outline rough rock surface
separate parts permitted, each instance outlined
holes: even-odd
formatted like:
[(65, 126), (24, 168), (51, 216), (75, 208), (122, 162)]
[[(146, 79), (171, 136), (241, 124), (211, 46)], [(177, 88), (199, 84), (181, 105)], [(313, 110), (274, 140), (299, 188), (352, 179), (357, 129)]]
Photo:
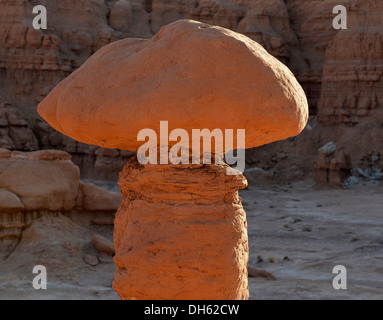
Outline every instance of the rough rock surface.
[(117, 266), (117, 270), (113, 286), (122, 299), (248, 299), (247, 275), (248, 247), (246, 215), (237, 192), (247, 186), (246, 180), (241, 174), (233, 176), (226, 175), (226, 165), (149, 165), (142, 166), (133, 158), (124, 168), (119, 182), (123, 195), (123, 201), (116, 216), (114, 237), (116, 252), (114, 260)]
[(269, 172), (258, 167), (252, 167), (252, 168), (245, 170), (244, 175), (250, 185), (265, 185), (270, 184), (274, 181), (272, 181), (272, 176)]
[(323, 141), (330, 141), (333, 136), (337, 138), (337, 145), (341, 146), (345, 152), (353, 156), (351, 160), (354, 164), (360, 164), (363, 158), (374, 150), (382, 152), (383, 148), (383, 113), (382, 109), (383, 103), (383, 64), (382, 60), (383, 34), (382, 22), (383, 16), (383, 2), (374, 0), (368, 1), (357, 0), (348, 2), (348, 29), (337, 32), (327, 47), (322, 77), (322, 88), (318, 105), (318, 120), (321, 127)]
[(250, 170), (255, 167), (258, 167), (269, 173), (272, 177), (269, 182), (264, 179), (252, 179), (251, 174), (249, 175), (245, 172), (245, 176), (249, 176), (249, 185), (276, 184), (282, 183), (288, 184), (294, 181), (310, 178), (314, 179), (313, 169), (317, 160), (317, 154), (319, 147), (319, 134), (317, 128), (317, 122), (315, 117), (310, 117), (308, 125), (305, 128), (298, 136), (257, 148), (246, 150), (246, 162), (247, 166)]
[(99, 264), (99, 260), (97, 256), (91, 255), (85, 255), (84, 258), (84, 262), (88, 264), (89, 265), (93, 266), (97, 266)]
[(108, 9), (103, 1), (98, 0), (84, 1), (47, 1), (45, 5), (48, 13), (52, 13), (48, 30), (35, 30), (32, 26), (32, 20), (35, 16), (32, 12), (33, 5), (30, 1), (20, 0), (4, 0), (2, 4), (2, 9), (0, 15), (1, 44), (0, 48), (1, 56), (0, 66), (2, 70), (1, 82), (2, 86), (1, 97), (16, 102), (25, 119), (32, 125), (37, 116), (34, 104), (40, 101), (50, 90), (52, 84), (57, 83), (77, 67), (95, 50), (108, 43), (113, 39), (113, 29), (108, 25), (107, 20)]
[(259, 270), (252, 267), (248, 267), (248, 277), (251, 278), (264, 278), (264, 279), (276, 281), (277, 279), (270, 273), (264, 270)]
[(65, 152), (56, 150), (49, 150), (30, 152), (11, 151), (6, 149), (0, 149), (0, 260), (3, 255), (7, 256), (16, 246), (23, 234), (24, 229), (37, 219), (47, 216), (56, 215), (60, 213), (72, 219), (77, 223), (94, 227), (96, 231), (104, 232), (107, 230), (112, 231), (114, 217), (121, 199), (121, 194), (104, 190), (90, 183), (84, 183), (80, 181), (79, 169), (70, 161), (71, 155)]
[(102, 148), (96, 146), (88, 145), (78, 142), (56, 131), (48, 124), (44, 121), (37, 119), (34, 132), (40, 143), (40, 147), (43, 149), (47, 149), (52, 148), (66, 151), (72, 155), (72, 160), (81, 170), (81, 177), (85, 179), (106, 180), (117, 180), (119, 171), (120, 171), (125, 163), (130, 160), (131, 156), (135, 153), (122, 150), (114, 150)]
[(98, 251), (98, 252), (107, 254), (108, 255), (114, 255), (115, 253), (114, 244), (110, 241), (104, 237), (101, 237), (103, 236), (93, 234), (92, 237), (92, 242), (94, 246)]
[[(20, 263), (20, 257), (24, 256), (28, 256), (34, 260), (28, 262), (28, 265), (43, 265), (49, 269), (53, 266), (55, 268), (73, 268), (81, 256), (79, 256), (75, 253), (82, 251), (82, 247), (85, 247), (89, 241), (90, 236), (88, 231), (75, 223), (70, 219), (60, 214), (56, 215), (47, 215), (33, 221), (24, 231), (20, 241), (16, 248), (7, 259), (7, 264), (16, 264)], [(64, 254), (65, 251), (72, 251), (71, 254)], [(77, 239), (75, 245), (72, 241), (72, 239)], [(33, 255), (29, 254), (32, 252), (36, 253)]]
[(327, 187), (340, 188), (349, 176), (352, 168), (350, 155), (342, 151), (326, 154), (325, 150), (319, 150), (319, 157), (317, 162), (315, 166), (317, 173), (317, 187)]
[[(4, 257), (1, 253), (9, 243), (1, 240), (0, 254), (0, 293), (5, 286), (9, 290), (19, 290), (27, 292), (27, 299), (42, 299), (41, 291), (57, 294), (56, 298), (60, 300), (60, 292), (67, 290), (71, 292), (66, 299), (74, 299), (74, 294), (83, 288), (91, 288), (96, 292), (101, 287), (103, 291), (112, 291), (111, 284), (111, 276), (116, 269), (111, 256), (102, 256), (92, 247), (92, 233), (87, 224), (78, 222), (60, 213), (48, 213), (29, 222), (25, 227), (20, 239)], [(32, 285), (32, 280), (36, 275), (32, 275), (32, 269), (39, 264), (45, 267), (47, 272), (47, 290), (35, 290)], [(8, 293), (3, 298), (12, 299)], [(21, 298), (17, 295), (16, 299)], [(96, 294), (93, 299), (97, 298)]]
[(81, 183), (81, 187), (82, 205), (86, 210), (93, 211), (109, 211), (114, 210), (120, 205), (121, 201), (121, 193), (110, 192), (103, 189), (93, 184), (89, 183)]
[[(0, 23), (0, 106), (9, 101), (18, 111), (21, 117), (17, 116), (17, 124), (13, 122), (15, 111), (6, 107), (6, 113), (11, 116), (12, 123), (7, 124), (7, 115), (4, 116), (3, 108), (0, 108), (0, 147), (25, 151), (30, 151), (40, 149), (61, 149), (74, 155), (73, 160), (82, 170), (83, 177), (97, 179), (116, 179), (123, 165), (130, 157), (126, 158), (118, 153), (113, 159), (95, 154), (97, 147), (83, 146), (59, 134), (45, 131), (36, 111), (37, 104), (46, 96), (55, 85), (77, 68), (95, 51), (105, 45), (124, 36), (109, 25), (108, 15), (110, 10), (105, 2), (100, 0), (82, 1), (49, 1), (43, 4), (47, 7), (49, 25), (47, 30), (35, 30), (32, 26), (32, 20), (35, 16), (32, 12), (33, 6), (41, 3), (22, 0), (5, 0), (1, 2)], [(135, 1), (133, 10), (134, 14), (145, 11), (140, 1)], [(31, 128), (40, 142), (39, 144), (31, 132)], [(142, 25), (137, 20), (135, 25)], [(149, 36), (150, 32), (141, 35)]]
[(24, 209), (25, 207), (18, 196), (12, 192), (9, 191), (4, 189), (0, 189), (0, 211), (6, 211), (4, 212), (11, 211), (18, 211)]
[(0, 188), (8, 190), (12, 192), (18, 196), (28, 211), (39, 210), (46, 210), (55, 211), (62, 210), (67, 211), (75, 208), (77, 195), (79, 191), (79, 183), (80, 175), (79, 170), (68, 158), (69, 154), (62, 152), (64, 159), (60, 158), (55, 150), (50, 154), (55, 156), (50, 159), (46, 159), (48, 151), (40, 151), (29, 153), (25, 153), (12, 151), (9, 158), (2, 158), (0, 162)]
[[(180, 20), (162, 28), (152, 40), (128, 39), (116, 42), (102, 48), (77, 70), (64, 80), (39, 104), (38, 112), (53, 128), (79, 141), (105, 147), (136, 151), (143, 143), (136, 138), (141, 129), (152, 128), (160, 137), (160, 121), (166, 119), (169, 123), (169, 131), (179, 128), (185, 129), (191, 138), (193, 129), (233, 129), (236, 137), (236, 129), (246, 129), (246, 148), (258, 146), (297, 135), (305, 127), (308, 117), (308, 107), (304, 92), (289, 69), (268, 53), (257, 43), (242, 35), (220, 27), (216, 27), (191, 20)], [(163, 57), (160, 64), (157, 59)]]
[(11, 107), (9, 103), (0, 103), (0, 148), (15, 150), (32, 151), (38, 149), (38, 143), (36, 138), (32, 131), (25, 120), (21, 117), (19, 113), (16, 109)]

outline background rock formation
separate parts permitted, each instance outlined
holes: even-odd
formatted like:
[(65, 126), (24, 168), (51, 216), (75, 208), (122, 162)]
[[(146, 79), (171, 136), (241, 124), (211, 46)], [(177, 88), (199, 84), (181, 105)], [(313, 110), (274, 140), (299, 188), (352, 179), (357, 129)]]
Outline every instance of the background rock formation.
[[(44, 218), (44, 224), (49, 224), (51, 218), (59, 215), (69, 217), (83, 228), (88, 229), (88, 233), (92, 231), (110, 237), (113, 227), (115, 213), (121, 201), (120, 193), (110, 192), (90, 183), (81, 182), (79, 168), (70, 161), (71, 156), (67, 153), (62, 151), (39, 151), (26, 153), (4, 149), (0, 149), (0, 258), (5, 258), (10, 255), (24, 236), (24, 230), (28, 230), (37, 220)], [(89, 241), (93, 240), (90, 236)]]
[(38, 149), (38, 142), (32, 131), (25, 120), (21, 117), (18, 111), (10, 106), (11, 105), (7, 103), (3, 103), (0, 106), (0, 148), (6, 148), (12, 150), (18, 150), (33, 151)]
[(175, 0), (157, 1), (135, 0), (47, 1), (48, 19), (48, 30), (35, 31), (31, 26), (33, 16), (32, 7), (42, 1), (3, 0), (0, 18), (0, 102), (10, 102), (28, 124), (38, 141), (38, 148), (29, 133), (23, 133), (21, 144), (14, 139), (2, 138), (9, 129), (5, 129), (4, 115), (0, 112), (0, 141), (8, 148), (26, 151), (52, 148), (65, 150), (73, 154), (73, 161), (80, 166), (83, 176), (113, 179), (131, 155), (118, 151), (109, 151), (79, 144), (48, 129), (36, 115), (36, 106), (56, 84), (81, 65), (95, 50), (112, 41), (128, 37), (150, 38), (164, 25), (181, 18), (189, 18), (226, 27), (245, 34), (262, 44), (267, 51), (289, 66), (305, 90), (309, 100), (311, 115), (318, 118), (312, 120), (315, 124), (309, 134), (304, 133), (293, 141), (287, 141), (260, 148), (248, 153), (248, 165), (259, 166), (273, 174), (273, 180), (286, 182), (303, 176), (311, 176), (319, 153), (311, 151), (331, 141), (336, 142), (338, 149), (350, 154), (353, 167), (364, 166), (364, 158), (372, 152), (383, 153), (382, 130), (383, 84), (382, 79), (382, 29), (383, 3), (378, 0), (345, 0), (341, 2), (348, 10), (348, 30), (334, 30), (332, 26), (332, 8), (340, 2), (333, 0), (312, 0), (308, 1), (292, 0), (199, 0)]

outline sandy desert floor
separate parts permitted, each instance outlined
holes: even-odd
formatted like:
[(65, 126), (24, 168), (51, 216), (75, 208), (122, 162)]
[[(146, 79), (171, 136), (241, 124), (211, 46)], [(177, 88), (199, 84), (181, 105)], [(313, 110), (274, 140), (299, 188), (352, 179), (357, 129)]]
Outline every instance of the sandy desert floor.
[[(291, 187), (251, 188), (241, 193), (248, 217), (248, 229), (250, 249), (250, 266), (270, 272), (278, 279), (273, 281), (249, 278), (250, 299), (383, 299), (383, 186), (361, 186), (346, 190), (327, 190), (317, 191), (307, 184), (297, 184)], [(345, 265), (348, 276), (348, 290), (333, 290), (332, 281), (336, 275), (332, 274), (332, 268), (337, 265)]]
[[(250, 266), (260, 270), (265, 270), (277, 277), (276, 281), (259, 278), (249, 278), (250, 299), (383, 299), (383, 186), (375, 185), (355, 186), (349, 189), (339, 190), (314, 190), (312, 183), (306, 182), (287, 186), (251, 187), (240, 192), (247, 213), (250, 250)], [(31, 287), (31, 275), (20, 275), (14, 269), (12, 277), (5, 263), (0, 268), (0, 299), (119, 299), (111, 287), (115, 268), (111, 260), (105, 257), (97, 267), (88, 266), (73, 270), (61, 271), (60, 276), (55, 275), (54, 280), (48, 281), (48, 289), (36, 291)], [(335, 265), (343, 265), (347, 268), (348, 278), (348, 290), (335, 290), (332, 285), (333, 277), (332, 270)], [(71, 272), (78, 274), (71, 277)]]

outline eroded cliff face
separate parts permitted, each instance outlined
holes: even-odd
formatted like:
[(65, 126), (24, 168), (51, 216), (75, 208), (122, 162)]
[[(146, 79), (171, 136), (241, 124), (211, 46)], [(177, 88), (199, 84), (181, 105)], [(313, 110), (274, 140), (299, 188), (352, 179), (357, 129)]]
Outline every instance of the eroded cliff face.
[(37, 241), (41, 241), (40, 233), (29, 231), (31, 224), (40, 219), (45, 219), (49, 222), (54, 217), (66, 216), (72, 219), (71, 224), (77, 224), (94, 231), (102, 232), (110, 236), (113, 226), (115, 213), (121, 201), (121, 193), (110, 192), (90, 183), (81, 182), (79, 168), (72, 163), (70, 154), (62, 151), (49, 150), (29, 152), (11, 151), (7, 149), (0, 148), (0, 260), (10, 255), (24, 236), (25, 229), (30, 237)]
[(338, 32), (327, 47), (322, 78), (322, 88), (318, 105), (318, 120), (320, 125), (322, 140), (330, 141), (331, 137), (336, 137), (338, 144), (342, 146), (345, 151), (353, 156), (352, 161), (359, 160), (372, 151), (382, 154), (383, 148), (383, 63), (383, 1), (366, 1), (356, 0), (349, 7), (348, 21), (349, 29)]
[[(5, 0), (1, 2), (0, 21), (0, 102), (3, 106), (0, 110), (0, 147), (15, 150), (30, 151), (40, 149), (60, 149), (71, 153), (76, 164), (81, 167), (82, 176), (86, 178), (105, 179), (117, 179), (119, 171), (125, 162), (130, 159), (131, 153), (104, 149), (79, 143), (52, 130), (38, 115), (36, 111), (37, 105), (56, 85), (84, 62), (90, 55), (103, 46), (124, 36), (110, 26), (108, 19), (110, 11), (104, 1), (45, 1), (48, 14), (49, 28), (45, 30), (35, 30), (32, 26), (33, 15), (31, 10), (35, 5), (42, 4), (41, 1), (9, 1)], [(11, 112), (19, 119), (17, 126), (8, 118)]]
[(0, 148), (5, 148), (11, 150), (17, 150), (34, 151), (38, 149), (38, 142), (35, 136), (25, 120), (21, 117), (19, 113), (16, 109), (11, 107), (8, 103), (2, 103), (0, 106)]
[[(32, 27), (32, 8), (41, 1), (3, 0), (0, 15), (0, 102), (10, 102), (33, 131), (39, 143), (39, 148), (58, 148), (72, 153), (75, 162), (90, 175), (100, 171), (100, 177), (116, 177), (123, 164), (131, 155), (119, 152), (102, 150), (95, 153), (95, 148), (79, 144), (52, 131), (43, 124), (36, 114), (36, 106), (51, 90), (54, 86), (82, 64), (97, 49), (110, 42), (127, 37), (150, 38), (164, 25), (182, 18), (188, 18), (222, 26), (243, 33), (263, 45), (267, 51), (289, 66), (305, 90), (309, 101), (311, 115), (318, 115), (318, 121), (312, 138), (316, 141), (314, 146), (296, 140), (262, 148), (250, 153), (249, 164), (265, 162), (256, 154), (262, 154), (265, 148), (278, 156), (282, 153), (288, 154), (284, 170), (292, 167), (302, 155), (330, 141), (335, 141), (339, 147), (350, 154), (353, 165), (359, 163), (364, 156), (373, 150), (383, 153), (383, 146), (381, 141), (383, 117), (381, 109), (383, 102), (382, 66), (383, 4), (378, 0), (345, 0), (341, 2), (334, 0), (250, 0), (133, 0), (47, 1), (48, 29), (36, 31)], [(348, 30), (334, 30), (332, 23), (334, 17), (333, 6), (343, 4), (348, 9)], [(303, 172), (311, 172), (318, 155), (315, 151), (303, 164)], [(270, 168), (278, 172), (278, 165), (269, 164)], [(356, 139), (360, 139), (362, 148), (358, 147)]]

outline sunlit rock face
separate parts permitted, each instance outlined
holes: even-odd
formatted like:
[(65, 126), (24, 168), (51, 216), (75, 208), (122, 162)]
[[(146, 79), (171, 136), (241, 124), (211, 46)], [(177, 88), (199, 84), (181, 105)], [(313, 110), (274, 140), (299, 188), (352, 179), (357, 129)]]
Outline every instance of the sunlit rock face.
[(114, 238), (116, 250), (115, 262), (117, 267), (113, 288), (124, 299), (248, 299), (247, 267), (248, 259), (248, 245), (246, 216), (237, 190), (247, 187), (247, 180), (241, 175), (226, 175), (227, 165), (140, 165), (136, 159), (132, 159), (120, 174), (120, 186), (124, 197), (116, 216)]

